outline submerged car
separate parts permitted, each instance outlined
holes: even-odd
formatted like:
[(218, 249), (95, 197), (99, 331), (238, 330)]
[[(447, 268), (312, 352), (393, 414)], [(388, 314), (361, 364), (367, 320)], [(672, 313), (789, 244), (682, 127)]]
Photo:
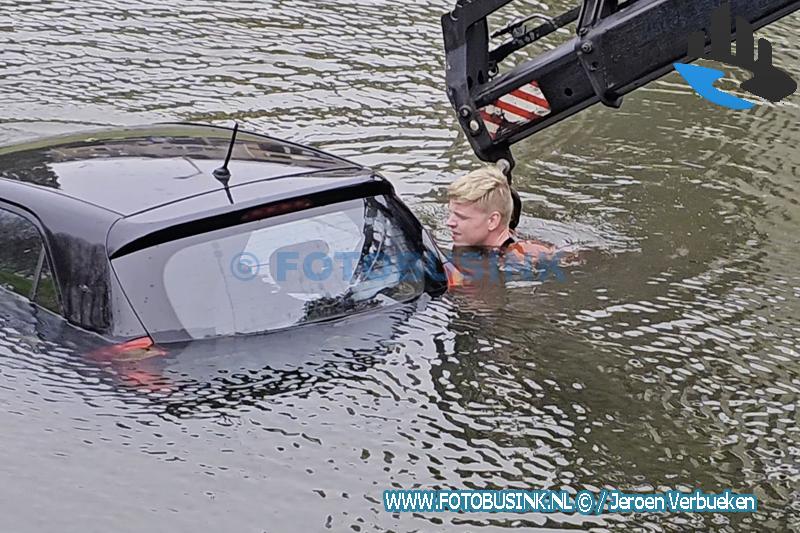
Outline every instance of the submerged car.
[(98, 334), (121, 352), (128, 350), (157, 350), (159, 346), (196, 340), (272, 332), (307, 324), (330, 321), (442, 294), (447, 290), (447, 263), (426, 230), (395, 193), (389, 181), (365, 167), (317, 150), (262, 135), (209, 126), (181, 124), (110, 130), (48, 139), (0, 149), (0, 287), (66, 319), (69, 325)]

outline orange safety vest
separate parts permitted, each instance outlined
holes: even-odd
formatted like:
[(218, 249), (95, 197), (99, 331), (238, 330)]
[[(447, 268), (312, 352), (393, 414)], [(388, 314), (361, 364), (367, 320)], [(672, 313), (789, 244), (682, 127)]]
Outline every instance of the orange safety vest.
[[(491, 264), (488, 260), (482, 265), (469, 265), (474, 266), (502, 269), (507, 264), (516, 264), (532, 266), (541, 260), (550, 260), (557, 252), (555, 246), (532, 240), (519, 240), (511, 237), (499, 247), (495, 249), (485, 249), (481, 251), (490, 253), (483, 259), (491, 257), (497, 258), (497, 264)], [(448, 280), (448, 288), (462, 287), (475, 279), (470, 272), (463, 273), (458, 267), (457, 253), (453, 255), (455, 263), (448, 262), (445, 266)], [(483, 275), (493, 275), (484, 269)], [(496, 251), (494, 257), (490, 254)]]

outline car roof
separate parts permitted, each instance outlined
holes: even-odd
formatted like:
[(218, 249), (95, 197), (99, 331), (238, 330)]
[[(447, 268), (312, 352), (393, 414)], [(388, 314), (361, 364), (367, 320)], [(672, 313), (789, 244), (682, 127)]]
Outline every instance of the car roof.
[[(224, 163), (229, 148), (232, 130), (220, 127), (189, 124), (161, 124), (153, 126), (119, 128), (51, 138), (15, 146), (0, 148), (0, 177), (48, 189), (61, 195), (94, 205), (122, 216), (129, 216), (211, 192), (224, 191), (223, 184), (213, 177), (213, 171)], [(308, 147), (275, 139), (267, 136), (239, 131), (229, 166), (231, 177), (228, 187), (291, 176), (330, 176), (335, 179), (339, 170), (365, 170), (360, 165)]]

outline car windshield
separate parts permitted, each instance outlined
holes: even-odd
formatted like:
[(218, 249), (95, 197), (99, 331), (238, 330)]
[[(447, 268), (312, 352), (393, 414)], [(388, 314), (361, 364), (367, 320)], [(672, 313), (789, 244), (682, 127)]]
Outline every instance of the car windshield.
[(331, 319), (416, 298), (424, 291), (424, 255), (419, 232), (397, 213), (401, 212), (389, 197), (370, 197), (278, 216), (173, 241), (148, 248), (114, 259), (112, 263), (133, 306), (151, 336), (160, 342), (272, 331), (304, 323)]

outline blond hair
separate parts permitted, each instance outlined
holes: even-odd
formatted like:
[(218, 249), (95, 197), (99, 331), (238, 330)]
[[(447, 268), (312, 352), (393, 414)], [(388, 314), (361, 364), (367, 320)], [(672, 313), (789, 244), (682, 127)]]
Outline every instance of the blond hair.
[(487, 214), (496, 211), (501, 215), (501, 224), (508, 225), (510, 221), (513, 209), (513, 201), (509, 185), (505, 176), (498, 168), (491, 166), (485, 166), (461, 177), (452, 183), (448, 188), (448, 199), (460, 203), (474, 203)]

